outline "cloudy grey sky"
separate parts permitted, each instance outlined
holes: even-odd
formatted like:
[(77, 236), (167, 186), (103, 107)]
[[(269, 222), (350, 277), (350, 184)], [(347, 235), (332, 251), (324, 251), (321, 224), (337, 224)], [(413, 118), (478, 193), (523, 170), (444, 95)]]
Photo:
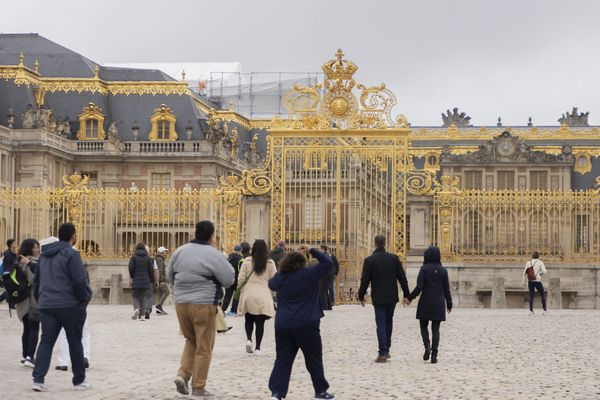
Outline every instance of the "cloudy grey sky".
[(266, 1), (126, 0), (89, 1), (85, 0), (21, 0), (0, 14), (0, 32), (35, 32), (76, 51), (99, 63), (241, 61), (244, 71), (317, 71), (339, 46), (359, 67), (355, 79), (369, 85), (384, 82), (398, 97), (396, 111), (405, 114), (413, 125), (441, 125), (440, 112), (457, 105), (471, 116), (474, 125), (494, 125), (500, 115), (505, 125), (525, 125), (530, 115), (536, 125), (556, 125), (559, 116), (576, 104), (583, 111), (591, 111), (590, 122), (600, 124), (600, 1), (514, 0), (490, 1), (478, 0), (361, 1), (339, 0)]

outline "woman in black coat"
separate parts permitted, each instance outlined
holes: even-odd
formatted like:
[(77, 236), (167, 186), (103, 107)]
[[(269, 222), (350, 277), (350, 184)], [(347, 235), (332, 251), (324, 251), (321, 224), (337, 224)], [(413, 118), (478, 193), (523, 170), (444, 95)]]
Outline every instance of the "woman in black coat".
[(132, 319), (139, 319), (143, 321), (144, 311), (146, 308), (145, 300), (148, 289), (150, 290), (154, 281), (154, 273), (153, 269), (154, 265), (154, 261), (149, 256), (144, 243), (138, 243), (136, 246), (134, 255), (130, 259), (128, 268), (131, 281), (132, 294), (134, 298), (139, 303), (139, 308), (136, 308)]
[[(452, 307), (452, 299), (449, 286), (449, 282), (447, 270), (441, 265), (441, 257), (439, 248), (431, 246), (427, 249), (424, 255), (424, 263), (419, 272), (417, 280), (417, 285), (408, 298), (411, 301), (421, 294), (417, 309), (416, 318), (420, 320), (420, 325), (421, 333), (425, 349), (423, 359), (427, 361), (431, 354), (431, 363), (437, 363), (438, 348), (440, 336), (439, 330), (441, 322), (446, 320), (446, 308), (450, 314)], [(432, 343), (430, 344), (429, 334), (428, 329), (429, 321), (432, 321)]]

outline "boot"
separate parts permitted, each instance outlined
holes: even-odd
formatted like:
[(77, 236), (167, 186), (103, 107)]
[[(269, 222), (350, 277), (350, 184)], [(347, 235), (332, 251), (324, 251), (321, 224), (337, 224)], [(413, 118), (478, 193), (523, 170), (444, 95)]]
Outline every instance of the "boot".
[(423, 360), (425, 361), (429, 360), (431, 351), (429, 344), (425, 345), (425, 351), (423, 355)]
[(432, 364), (436, 364), (437, 362), (437, 350), (433, 350), (431, 354), (431, 362)]

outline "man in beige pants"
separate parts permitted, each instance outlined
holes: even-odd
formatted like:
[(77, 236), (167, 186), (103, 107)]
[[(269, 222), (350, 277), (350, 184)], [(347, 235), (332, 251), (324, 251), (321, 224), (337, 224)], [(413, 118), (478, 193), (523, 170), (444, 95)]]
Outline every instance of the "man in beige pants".
[(196, 226), (195, 237), (193, 241), (178, 248), (173, 254), (167, 273), (168, 280), (174, 284), (174, 297), (175, 307), (181, 331), (186, 340), (181, 360), (180, 368), (174, 381), (177, 391), (182, 394), (189, 394), (188, 381), (192, 380), (192, 396), (213, 396), (205, 389), (216, 333), (216, 319), (218, 303), (222, 293), (222, 287), (226, 288), (232, 285), (234, 281), (234, 269), (213, 245), (215, 228), (211, 221), (201, 221)]

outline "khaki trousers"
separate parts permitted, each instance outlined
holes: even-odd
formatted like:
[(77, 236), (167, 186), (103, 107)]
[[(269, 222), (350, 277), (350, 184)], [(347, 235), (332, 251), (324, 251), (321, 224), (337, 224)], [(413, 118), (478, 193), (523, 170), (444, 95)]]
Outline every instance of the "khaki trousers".
[(181, 330), (186, 340), (181, 359), (180, 369), (178, 373), (187, 383), (192, 377), (192, 389), (203, 389), (206, 384), (216, 333), (216, 322), (217, 306), (205, 304), (175, 304), (176, 311)]

